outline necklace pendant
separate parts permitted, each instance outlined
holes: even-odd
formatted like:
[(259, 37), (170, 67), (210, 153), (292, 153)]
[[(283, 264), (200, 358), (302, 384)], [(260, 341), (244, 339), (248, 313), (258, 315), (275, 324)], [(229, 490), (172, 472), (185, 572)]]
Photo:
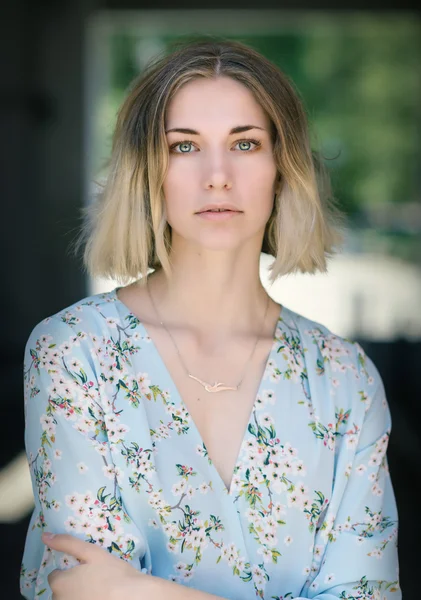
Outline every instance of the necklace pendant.
[(214, 384), (210, 384), (201, 380), (193, 375), (189, 374), (188, 376), (193, 379), (199, 382), (204, 388), (207, 392), (214, 393), (222, 391), (233, 390), (231, 391), (236, 391), (238, 390), (238, 386), (234, 387), (224, 385), (221, 381), (220, 383), (216, 382)]

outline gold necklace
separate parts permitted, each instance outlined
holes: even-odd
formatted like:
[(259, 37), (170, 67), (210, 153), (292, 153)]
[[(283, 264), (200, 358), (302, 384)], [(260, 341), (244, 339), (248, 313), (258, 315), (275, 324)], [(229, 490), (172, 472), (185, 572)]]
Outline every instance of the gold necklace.
[[(259, 334), (258, 334), (251, 354), (246, 364), (246, 368), (244, 370), (243, 375), (239, 383), (234, 387), (225, 385), (221, 382), (216, 382), (213, 384), (208, 383), (193, 375), (189, 372), (182, 358), (177, 345), (172, 335), (162, 320), (160, 320), (160, 316), (156, 307), (149, 288), (148, 278), (147, 276), (146, 285), (149, 296), (160, 323), (165, 329), (170, 336), (173, 342), (179, 357), (187, 376), (193, 379), (201, 384), (207, 392), (215, 393), (222, 391), (238, 391), (242, 383), (245, 376), (247, 366), (254, 354), (259, 338)], [(267, 295), (267, 301), (265, 313), (263, 318), (262, 329), (265, 322), (267, 312), (269, 304), (269, 295)]]

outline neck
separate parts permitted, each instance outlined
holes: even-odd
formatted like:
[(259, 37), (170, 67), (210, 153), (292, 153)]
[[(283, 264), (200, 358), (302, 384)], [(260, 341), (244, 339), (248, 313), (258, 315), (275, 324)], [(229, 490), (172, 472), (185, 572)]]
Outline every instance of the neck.
[(197, 260), (183, 260), (181, 264), (173, 260), (172, 276), (169, 280), (161, 268), (148, 276), (148, 285), (154, 303), (159, 314), (159, 319), (168, 327), (181, 327), (192, 332), (200, 339), (223, 341), (235, 337), (248, 339), (250, 335), (262, 334), (263, 319), (266, 311), (270, 314), (270, 305), (274, 303), (269, 298), (260, 280), (259, 271), (259, 256), (253, 261), (245, 260), (244, 256), (231, 264), (225, 260), (204, 264)]

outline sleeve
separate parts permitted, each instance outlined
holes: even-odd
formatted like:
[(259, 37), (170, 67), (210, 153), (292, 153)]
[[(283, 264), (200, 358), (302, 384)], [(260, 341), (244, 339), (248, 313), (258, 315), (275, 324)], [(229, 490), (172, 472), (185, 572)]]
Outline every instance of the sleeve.
[(24, 383), (25, 447), (29, 466), (35, 505), (29, 525), (20, 569), (20, 591), (24, 598), (51, 598), (52, 594), (47, 577), (52, 570), (69, 568), (79, 563), (74, 557), (48, 548), (40, 538), (44, 530), (56, 533), (68, 533), (88, 542), (98, 544), (111, 553), (129, 562), (138, 570), (145, 570), (143, 561), (149, 552), (145, 538), (127, 513), (120, 493), (118, 468), (114, 466), (105, 424), (108, 411), (112, 411), (112, 402), (101, 402), (102, 380), (95, 375), (95, 355), (90, 351), (89, 339), (85, 331), (76, 333), (72, 326), (55, 316), (40, 323), (34, 328), (26, 344), (24, 358)]
[[(316, 536), (311, 573), (298, 598), (311, 598), (315, 600), (401, 600), (402, 595), (399, 583), (398, 550), (397, 546), (398, 530), (398, 515), (392, 484), (389, 473), (386, 453), (391, 429), (391, 417), (382, 379), (376, 367), (358, 343), (354, 342), (357, 352), (356, 362), (361, 368), (360, 385), (354, 388), (354, 402), (347, 428), (341, 438), (337, 459), (331, 501), (321, 520)], [(354, 422), (351, 416), (359, 412), (364, 414)]]

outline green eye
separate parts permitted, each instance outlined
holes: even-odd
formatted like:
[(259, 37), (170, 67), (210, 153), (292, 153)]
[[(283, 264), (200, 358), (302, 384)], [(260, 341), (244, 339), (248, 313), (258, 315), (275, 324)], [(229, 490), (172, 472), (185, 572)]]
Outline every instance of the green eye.
[(241, 151), (249, 153), (259, 149), (261, 145), (261, 142), (257, 140), (253, 139), (244, 139), (237, 142), (236, 141), (236, 145), (239, 149)]
[[(242, 141), (238, 143), (240, 144), (239, 145), (241, 150), (249, 150), (250, 148), (251, 142), (246, 141)], [(245, 145), (246, 147), (243, 146)]]
[[(184, 142), (179, 144), (180, 150), (183, 154), (184, 153), (188, 152), (192, 145), (191, 142)], [(187, 147), (187, 150), (184, 149)]]

